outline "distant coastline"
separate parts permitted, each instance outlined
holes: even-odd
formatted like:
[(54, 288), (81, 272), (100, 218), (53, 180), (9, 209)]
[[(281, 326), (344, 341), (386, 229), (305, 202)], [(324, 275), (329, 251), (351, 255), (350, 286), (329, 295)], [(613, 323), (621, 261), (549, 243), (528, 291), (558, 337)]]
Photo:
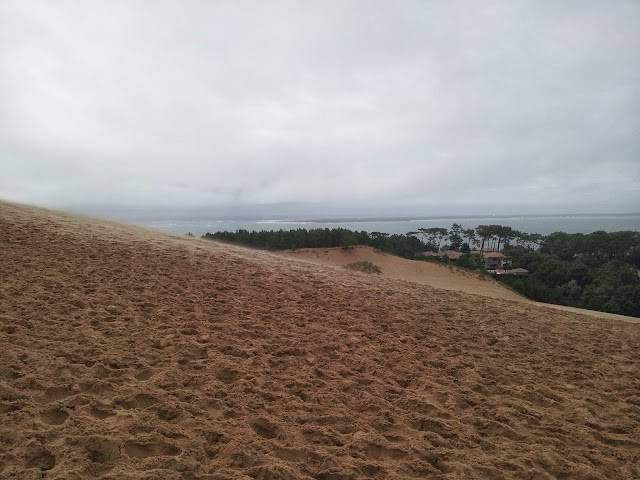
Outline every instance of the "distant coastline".
[(550, 214), (514, 215), (461, 215), (439, 216), (411, 216), (391, 217), (387, 216), (383, 217), (346, 217), (324, 218), (290, 219), (275, 219), (269, 220), (263, 219), (262, 222), (291, 223), (343, 223), (376, 222), (411, 221), (411, 222), (424, 221), (457, 219), (464, 220), (490, 219), (535, 218), (587, 218), (610, 217), (629, 217), (640, 216), (640, 212), (633, 212), (631, 213), (609, 213), (603, 214), (599, 213), (587, 214)]
[(640, 232), (640, 213), (619, 213), (615, 214), (574, 214), (538, 215), (454, 216), (356, 217), (307, 219), (303, 218), (292, 219), (280, 218), (257, 218), (249, 219), (245, 217), (220, 219), (213, 216), (209, 217), (144, 218), (130, 219), (128, 221), (139, 225), (173, 233), (182, 234), (189, 232), (199, 236), (208, 232), (246, 230), (293, 230), (301, 228), (345, 228), (356, 231), (379, 232), (402, 234), (424, 227), (449, 227), (453, 223), (461, 224), (465, 228), (474, 228), (480, 224), (498, 224), (507, 225), (520, 231), (545, 235), (558, 231), (570, 233), (589, 233), (600, 230), (609, 232), (631, 230)]

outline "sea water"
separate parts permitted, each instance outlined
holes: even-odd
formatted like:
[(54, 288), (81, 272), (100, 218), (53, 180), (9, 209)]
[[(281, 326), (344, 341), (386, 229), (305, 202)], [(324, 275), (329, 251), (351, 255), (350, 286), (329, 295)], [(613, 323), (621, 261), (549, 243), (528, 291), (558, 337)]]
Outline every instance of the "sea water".
[(640, 214), (619, 214), (617, 215), (561, 215), (535, 216), (485, 216), (439, 218), (400, 218), (370, 219), (362, 218), (293, 220), (283, 219), (214, 219), (210, 218), (180, 219), (165, 219), (161, 220), (145, 218), (134, 219), (132, 223), (168, 232), (180, 234), (191, 233), (196, 236), (221, 231), (235, 231), (240, 229), (253, 230), (279, 230), (327, 228), (343, 228), (356, 231), (381, 232), (392, 234), (406, 234), (421, 228), (442, 227), (449, 229), (454, 222), (466, 229), (482, 225), (495, 224), (509, 226), (518, 231), (546, 235), (559, 231), (570, 233), (589, 233), (600, 230), (609, 232), (631, 230), (640, 232)]

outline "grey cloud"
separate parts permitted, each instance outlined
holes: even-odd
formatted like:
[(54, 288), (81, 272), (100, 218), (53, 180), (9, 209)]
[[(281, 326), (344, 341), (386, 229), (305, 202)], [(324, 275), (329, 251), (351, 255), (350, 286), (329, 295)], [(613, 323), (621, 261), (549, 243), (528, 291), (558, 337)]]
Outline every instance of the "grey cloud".
[(0, 10), (0, 197), (50, 206), (185, 207), (248, 205), (315, 205), (315, 209), (396, 209), (399, 215), (413, 208), (434, 215), (446, 208), (462, 213), (500, 213), (518, 207), (523, 213), (541, 211), (632, 211), (640, 206), (640, 55), (640, 3), (587, 1), (543, 5), (534, 1), (452, 2), (154, 2), (153, 8), (142, 2), (24, 2), (4, 0)]

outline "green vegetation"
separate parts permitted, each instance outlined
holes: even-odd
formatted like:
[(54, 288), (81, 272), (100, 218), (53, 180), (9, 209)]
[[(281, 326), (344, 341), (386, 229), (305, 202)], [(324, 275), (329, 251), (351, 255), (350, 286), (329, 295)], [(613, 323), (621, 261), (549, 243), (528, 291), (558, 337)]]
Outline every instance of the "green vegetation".
[(345, 266), (345, 268), (356, 271), (369, 274), (381, 274), (382, 272), (379, 266), (376, 265), (371, 262), (367, 261), (361, 261), (357, 262), (351, 263)]
[(344, 228), (324, 229), (305, 229), (269, 231), (250, 231), (242, 229), (232, 232), (218, 232), (204, 234), (203, 238), (260, 249), (275, 250), (306, 248), (326, 248), (365, 245), (409, 259), (422, 259), (422, 253), (426, 251), (436, 252), (450, 249), (469, 253), (472, 247), (493, 248), (509, 245), (511, 241), (517, 240), (518, 244), (529, 250), (537, 249), (543, 236), (525, 234), (500, 225), (481, 225), (474, 229), (463, 230), (459, 224), (453, 224), (451, 230), (444, 228), (431, 228), (410, 232), (405, 235), (379, 232), (352, 231)]
[(368, 233), (363, 231), (357, 232), (341, 228), (334, 229), (301, 229), (285, 231), (255, 231), (239, 230), (235, 232), (226, 232), (206, 233), (203, 238), (209, 239), (261, 249), (276, 250), (307, 248), (324, 248), (341, 247), (346, 248), (357, 245), (365, 245), (403, 257), (413, 259), (427, 248), (417, 237), (401, 235), (390, 235), (379, 232)]
[(560, 304), (632, 316), (640, 318), (640, 279), (638, 272), (640, 265), (640, 232), (625, 231), (608, 233), (601, 230), (590, 234), (571, 234), (556, 232), (543, 239), (539, 250), (532, 252), (518, 246), (509, 246), (504, 249), (504, 253), (511, 259), (513, 268), (522, 267), (530, 271), (530, 275), (525, 278), (506, 275), (497, 276), (499, 280), (531, 299), (544, 302)]
[(336, 229), (302, 229), (286, 231), (246, 231), (207, 233), (204, 238), (256, 248), (272, 250), (307, 248), (351, 247), (357, 245), (365, 245), (409, 259), (449, 263), (446, 257), (426, 257), (422, 253), (453, 250), (465, 253), (454, 263), (463, 268), (484, 272), (482, 256), (472, 248), (501, 250), (511, 262), (510, 268), (526, 268), (531, 274), (526, 276), (494, 275), (498, 280), (534, 300), (640, 317), (640, 232), (626, 231), (609, 233), (600, 231), (589, 234), (572, 234), (557, 232), (547, 236), (519, 232), (505, 225), (481, 225), (474, 229), (464, 229), (457, 223), (450, 228), (426, 228), (404, 235)]

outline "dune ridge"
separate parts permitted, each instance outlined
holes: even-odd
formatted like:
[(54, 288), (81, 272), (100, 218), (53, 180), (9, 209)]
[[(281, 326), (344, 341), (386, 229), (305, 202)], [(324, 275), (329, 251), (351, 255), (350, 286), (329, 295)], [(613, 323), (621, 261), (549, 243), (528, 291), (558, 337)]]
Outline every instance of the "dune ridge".
[(338, 267), (344, 267), (351, 263), (365, 261), (381, 267), (382, 275), (389, 278), (432, 286), (438, 288), (494, 298), (510, 300), (533, 304), (543, 307), (567, 311), (609, 320), (619, 320), (634, 323), (640, 323), (640, 319), (633, 317), (560, 305), (540, 303), (528, 299), (522, 295), (489, 277), (450, 265), (435, 263), (414, 261), (403, 258), (365, 246), (358, 246), (346, 248), (326, 248), (287, 250), (274, 252), (278, 255), (319, 265)]
[(632, 479), (640, 476), (640, 325), (606, 320), (503, 298), (494, 298), (307, 263), (204, 241), (182, 238), (103, 221), (0, 202), (0, 478), (218, 479), (495, 478), (543, 478)]
[(348, 248), (327, 248), (288, 250), (279, 252), (277, 254), (322, 265), (339, 266), (343, 267), (353, 262), (368, 261), (380, 267), (385, 277), (419, 283), (447, 290), (460, 291), (494, 298), (519, 301), (524, 300), (522, 296), (492, 279), (476, 273), (458, 268), (454, 266), (435, 263), (414, 261), (403, 258), (365, 246), (357, 246)]

